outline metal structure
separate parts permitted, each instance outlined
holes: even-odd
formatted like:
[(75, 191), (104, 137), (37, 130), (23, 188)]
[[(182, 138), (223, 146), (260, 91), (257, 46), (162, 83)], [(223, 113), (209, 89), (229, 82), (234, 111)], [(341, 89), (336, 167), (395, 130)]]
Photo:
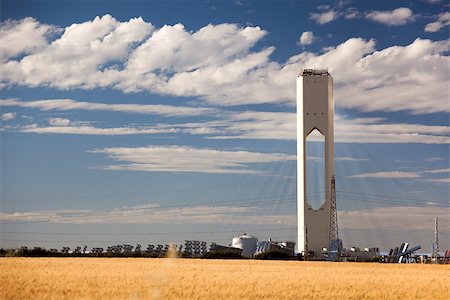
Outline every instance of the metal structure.
[(331, 181), (330, 210), (330, 220), (329, 239), (329, 243), (327, 259), (329, 261), (340, 261), (340, 254), (343, 248), (342, 242), (339, 238), (338, 229), (337, 211), (336, 200), (335, 178), (333, 174)]
[(280, 242), (276, 242), (269, 240), (267, 241), (261, 241), (257, 243), (255, 252), (254, 254), (256, 255), (268, 252), (279, 252), (284, 254), (290, 257), (294, 257), (294, 251), (295, 243), (290, 241)]
[(438, 219), (439, 218), (435, 217), (435, 239), (433, 255), (433, 259), (437, 264), (439, 261), (439, 241), (438, 224)]
[[(330, 74), (326, 70), (304, 69), (297, 79), (297, 184), (298, 228), (298, 252), (305, 256), (310, 257), (323, 258), (322, 249), (329, 247), (330, 237), (331, 209), (331, 183), (334, 173), (334, 125), (333, 80)], [(306, 139), (314, 130), (318, 130), (325, 138), (325, 188), (324, 203), (317, 209), (313, 209), (308, 202), (306, 187)]]
[(187, 256), (192, 257), (200, 257), (206, 253), (207, 251), (207, 245), (205, 241), (189, 240), (185, 240), (185, 244), (183, 253)]
[(258, 239), (255, 237), (244, 233), (243, 235), (235, 237), (232, 240), (232, 247), (242, 249), (242, 256), (247, 257), (252, 257), (254, 254), (256, 250)]
[(335, 180), (335, 176), (333, 175), (331, 180), (331, 184), (330, 207), (330, 221), (329, 238), (330, 244), (332, 240), (337, 240), (339, 239), (338, 230), (338, 223), (337, 214), (336, 199)]
[(422, 248), (421, 247), (420, 245), (419, 245), (412, 248), (408, 249), (409, 244), (407, 243), (402, 243), (400, 247), (395, 247), (394, 249), (390, 249), (386, 262), (393, 263), (407, 263), (411, 262), (411, 255), (416, 251)]

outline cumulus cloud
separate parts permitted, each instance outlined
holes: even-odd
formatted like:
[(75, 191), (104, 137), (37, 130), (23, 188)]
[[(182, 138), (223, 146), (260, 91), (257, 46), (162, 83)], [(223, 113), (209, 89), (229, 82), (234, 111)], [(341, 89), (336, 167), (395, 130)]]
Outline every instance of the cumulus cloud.
[(303, 32), (300, 37), (299, 42), (302, 45), (308, 45), (312, 44), (312, 43), (314, 39), (314, 35), (312, 31), (305, 31), (307, 32)]
[(163, 105), (145, 104), (115, 104), (92, 102), (77, 101), (72, 99), (49, 99), (45, 100), (23, 101), (16, 99), (0, 99), (0, 107), (15, 106), (29, 108), (35, 108), (44, 111), (49, 111), (53, 110), (60, 111), (85, 110), (90, 111), (106, 111), (130, 113), (141, 114), (150, 114), (167, 116), (171, 117), (182, 116), (194, 116), (214, 113), (216, 110), (211, 108)]
[[(272, 61), (270, 56), (276, 48), (271, 47), (255, 50), (255, 45), (268, 33), (261, 28), (250, 26), (243, 28), (233, 24), (208, 25), (194, 32), (187, 30), (182, 24), (168, 25), (158, 28), (138, 18), (120, 22), (108, 15), (84, 23), (72, 25), (64, 29), (64, 33), (46, 45), (16, 61), (12, 58), (0, 63), (0, 85), (49, 86), (60, 89), (110, 87), (127, 92), (147, 91), (163, 95), (188, 96), (197, 97), (214, 105), (235, 105), (265, 103), (282, 103), (295, 104), (295, 80), (301, 67), (319, 66), (328, 67), (335, 80), (335, 98), (337, 106), (368, 111), (378, 110), (393, 111), (408, 110), (418, 113), (449, 112), (447, 87), (449, 58), (446, 54), (449, 49), (449, 41), (434, 41), (419, 39), (406, 46), (394, 46), (377, 50), (374, 40), (352, 38), (334, 47), (330, 47), (323, 53), (304, 52), (293, 56), (283, 63)], [(29, 38), (24, 34), (23, 39)]]
[(9, 20), (0, 23), (0, 62), (10, 58), (13, 58), (19, 55), (34, 53), (48, 46), (48, 39), (51, 34), (57, 31), (56, 27), (49, 25), (41, 24), (35, 19), (29, 17), (19, 21)]
[(338, 12), (334, 10), (329, 10), (324, 12), (318, 13), (311, 13), (310, 15), (310, 19), (314, 20), (317, 23), (322, 25), (330, 22), (334, 20), (338, 17)]
[(392, 172), (381, 172), (365, 173), (349, 176), (346, 178), (384, 178), (393, 179), (418, 178), (422, 176), (418, 173), (414, 172), (390, 171)]
[(428, 23), (425, 28), (425, 32), (436, 32), (449, 25), (450, 25), (450, 12), (443, 12), (437, 16), (437, 20), (434, 22)]
[(3, 121), (7, 121), (12, 120), (16, 117), (16, 113), (12, 112), (7, 112), (9, 113), (3, 113), (0, 117), (1, 120)]
[(237, 174), (263, 174), (263, 172), (255, 169), (251, 169), (252, 165), (293, 160), (296, 160), (296, 156), (276, 153), (263, 153), (243, 151), (226, 151), (210, 149), (205, 148), (201, 149), (183, 146), (170, 146), (164, 147), (148, 146), (150, 147), (128, 148), (111, 148), (97, 149), (90, 152), (95, 153), (104, 154), (109, 158), (121, 163), (115, 165), (105, 166), (101, 169), (110, 170), (129, 170), (159, 172), (173, 172), (177, 173), (184, 172), (198, 173)]
[(401, 7), (390, 11), (374, 11), (367, 14), (366, 18), (376, 22), (384, 24), (390, 26), (397, 26), (404, 25), (413, 21), (414, 21), (415, 17), (410, 9), (405, 7)]

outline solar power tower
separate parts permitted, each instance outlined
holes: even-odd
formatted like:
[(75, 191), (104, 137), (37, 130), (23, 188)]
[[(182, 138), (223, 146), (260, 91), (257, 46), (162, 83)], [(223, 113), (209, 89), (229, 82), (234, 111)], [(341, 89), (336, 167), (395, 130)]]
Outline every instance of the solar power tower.
[[(314, 252), (314, 257), (322, 257), (322, 248), (329, 248), (331, 210), (331, 184), (334, 173), (334, 124), (333, 79), (327, 70), (309, 69), (303, 69), (297, 80), (297, 186), (298, 232), (298, 251), (309, 256)], [(324, 153), (325, 167), (325, 177), (323, 181), (325, 184), (324, 202), (319, 209), (313, 209), (308, 202), (306, 158), (306, 142), (307, 138), (314, 130), (318, 130), (325, 137), (325, 149)]]

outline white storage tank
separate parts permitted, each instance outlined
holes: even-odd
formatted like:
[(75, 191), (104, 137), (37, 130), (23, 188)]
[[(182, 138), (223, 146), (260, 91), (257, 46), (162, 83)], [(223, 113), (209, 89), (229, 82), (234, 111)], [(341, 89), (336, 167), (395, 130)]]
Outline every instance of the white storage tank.
[(251, 257), (255, 254), (256, 247), (258, 240), (256, 237), (244, 233), (243, 235), (239, 236), (233, 238), (232, 243), (232, 247), (238, 248), (243, 250), (242, 252), (242, 256), (247, 257)]

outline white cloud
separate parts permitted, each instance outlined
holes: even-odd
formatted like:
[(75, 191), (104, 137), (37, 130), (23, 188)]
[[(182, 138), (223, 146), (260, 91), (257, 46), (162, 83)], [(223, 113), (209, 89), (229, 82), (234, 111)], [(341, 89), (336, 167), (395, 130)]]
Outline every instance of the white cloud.
[(359, 158), (349, 157), (335, 157), (335, 161), (371, 161), (368, 159)]
[[(450, 144), (450, 127), (402, 123), (388, 123), (385, 119), (379, 118), (362, 118), (352, 119), (337, 115), (335, 118), (335, 142), (348, 143), (414, 143), (437, 144)], [(212, 122), (201, 125), (212, 129), (210, 138), (217, 139), (271, 139), (296, 140), (296, 114), (292, 113), (272, 112), (274, 113), (262, 112), (250, 112), (237, 113), (231, 116), (228, 121), (220, 122), (216, 123)]]
[[(158, 114), (166, 116), (197, 115), (200, 111), (202, 115), (211, 117), (213, 120), (205, 122), (185, 123), (163, 123), (140, 127), (132, 126), (113, 128), (100, 128), (91, 126), (89, 122), (74, 122), (67, 119), (53, 118), (49, 120), (50, 127), (43, 127), (36, 124), (12, 128), (8, 130), (17, 130), (21, 132), (97, 135), (155, 134), (162, 133), (181, 133), (197, 135), (203, 135), (210, 139), (259, 139), (296, 140), (296, 114), (289, 112), (260, 112), (254, 111), (234, 112), (223, 110), (204, 108), (183, 107), (131, 104), (111, 104), (84, 102), (78, 102), (67, 99), (62, 99), (30, 101), (9, 100), (0, 100), (0, 106), (16, 106), (40, 109), (44, 111), (49, 110), (67, 111), (72, 110), (117, 111), (128, 113), (139, 113)], [(335, 141), (343, 143), (414, 143), (437, 144), (450, 144), (450, 127), (446, 126), (428, 125), (401, 123), (390, 123), (382, 118), (363, 118), (351, 119), (346, 117), (335, 115)]]
[(106, 111), (130, 113), (141, 114), (151, 114), (167, 116), (194, 116), (214, 113), (216, 110), (211, 108), (163, 105), (145, 104), (113, 104), (93, 102), (86, 102), (69, 99), (55, 99), (26, 101), (22, 101), (15, 99), (0, 99), (0, 107), (5, 106), (13, 106), (39, 109), (43, 111), (57, 110), (58, 111), (84, 110), (91, 111)]
[(269, 47), (252, 52), (252, 48), (268, 33), (258, 27), (239, 27), (233, 24), (208, 25), (195, 32), (188, 31), (180, 24), (156, 28), (140, 19), (132, 19), (127, 22), (118, 22), (109, 15), (80, 24), (75, 24), (66, 28), (64, 34), (43, 48), (26, 56), (20, 62), (13, 59), (0, 64), (0, 81), (2, 85), (49, 86), (59, 89), (109, 87), (127, 92), (144, 91), (166, 95), (197, 97), (214, 105), (237, 105), (253, 103), (284, 103), (295, 104), (295, 81), (300, 67), (320, 66), (327, 67), (335, 79), (335, 101), (337, 106), (368, 111), (380, 110), (387, 111), (409, 110), (418, 113), (449, 112), (447, 86), (449, 57), (445, 54), (449, 49), (449, 42), (418, 39), (407, 46), (394, 46), (376, 51), (375, 41), (352, 38), (334, 47), (328, 47), (324, 54), (306, 52), (293, 56), (283, 63), (273, 61), (269, 58), (275, 47)]
[[(117, 64), (105, 67), (109, 63), (114, 62), (125, 61), (132, 46), (146, 38), (154, 29), (152, 25), (143, 21), (142, 18), (134, 18), (127, 22), (118, 22), (108, 14), (100, 18), (96, 16), (94, 20), (79, 24), (74, 24), (64, 29), (64, 33), (59, 38), (32, 54), (25, 57), (19, 61), (11, 60), (4, 64), (1, 69), (2, 73), (2, 79), (8, 79), (17, 84), (32, 86), (48, 86), (63, 89), (78, 87), (89, 89), (95, 87), (109, 85), (117, 80)], [(26, 39), (32, 38), (31, 34), (23, 34), (21, 38)], [(17, 22), (19, 27), (25, 19)]]
[(426, 158), (425, 161), (428, 162), (432, 162), (441, 161), (444, 159), (441, 157), (429, 157), (431, 158)]
[(46, 127), (42, 127), (35, 124), (25, 126), (18, 128), (19, 132), (27, 133), (48, 134), (59, 134), (82, 135), (131, 135), (154, 134), (174, 133), (177, 129), (172, 128), (146, 127), (123, 127), (101, 128), (85, 124), (85, 122), (73, 122), (67, 119), (57, 118), (49, 119), (50, 126)]
[(299, 42), (302, 45), (308, 45), (312, 44), (315, 37), (312, 31), (306, 31), (302, 33), (300, 37)]
[(437, 20), (434, 22), (428, 23), (425, 28), (425, 32), (436, 32), (449, 25), (450, 25), (450, 12), (443, 12), (437, 16)]
[(364, 210), (342, 211), (338, 211), (339, 225), (339, 229), (362, 229), (375, 230), (379, 229), (392, 230), (406, 229), (410, 230), (432, 230), (434, 223), (434, 218), (438, 216), (441, 228), (449, 228), (450, 224), (450, 207), (438, 207), (431, 205), (418, 207), (414, 206), (392, 206), (375, 208)]
[(450, 173), (450, 168), (445, 168), (447, 169), (438, 169), (430, 170), (422, 171), (425, 173), (434, 173), (432, 174), (439, 173)]
[(398, 179), (411, 178), (418, 178), (422, 176), (418, 173), (414, 172), (390, 171), (392, 172), (381, 172), (365, 173), (349, 176), (346, 178), (380, 178), (395, 179), (400, 178)]
[(373, 21), (378, 22), (390, 26), (397, 26), (406, 24), (410, 22), (414, 21), (415, 17), (410, 9), (405, 7), (401, 7), (393, 10), (394, 11), (374, 11), (366, 15), (366, 19), (367, 18)]
[(355, 19), (360, 17), (361, 15), (361, 13), (355, 8), (349, 8), (345, 11), (344, 18), (349, 19)]
[(34, 53), (46, 47), (49, 44), (47, 40), (50, 34), (57, 31), (55, 27), (44, 24), (41, 24), (33, 18), (28, 17), (19, 21), (8, 20), (0, 24), (0, 62), (13, 57), (23, 54), (27, 54)]
[(328, 23), (334, 20), (338, 17), (338, 12), (334, 10), (329, 10), (324, 12), (318, 13), (312, 13), (310, 14), (310, 18), (319, 24), (323, 25), (324, 24)]
[(71, 125), (71, 121), (69, 119), (61, 118), (50, 118), (48, 121), (48, 123), (52, 126), (67, 126)]
[[(39, 221), (53, 223), (98, 224), (104, 223), (153, 224), (161, 223), (180, 224), (271, 224), (296, 226), (296, 214), (265, 215), (258, 211), (258, 205), (229, 206), (221, 205), (214, 206), (206, 205), (166, 208), (157, 204), (148, 204), (129, 207), (116, 208), (105, 210), (66, 210), (0, 213), (0, 222), (12, 222), (16, 221), (25, 222)], [(450, 224), (450, 207), (439, 207), (433, 204), (424, 203), (424, 206), (391, 206), (374, 208), (363, 210), (338, 210), (339, 226), (341, 230), (376, 230), (383, 233), (387, 231), (404, 230), (412, 231), (417, 230), (429, 230), (434, 227), (434, 218), (438, 217), (441, 228), (448, 228)]]
[(337, 116), (335, 122), (335, 139), (337, 142), (350, 143), (413, 143), (436, 144), (450, 144), (450, 127), (446, 126), (439, 126), (403, 123), (388, 123), (386, 120), (378, 118), (364, 118), (350, 119)]
[(132, 224), (156, 224), (160, 223), (181, 224), (261, 224), (294, 225), (296, 218), (294, 215), (261, 215), (258, 208), (258, 203), (251, 205), (246, 204), (241, 206), (237, 205), (231, 206), (218, 204), (217, 206), (205, 205), (166, 208), (157, 204), (148, 204), (104, 210), (64, 210), (25, 212), (4, 213), (0, 212), (0, 221), (7, 222), (12, 222), (16, 221), (25, 222), (39, 221), (53, 223), (97, 224), (109, 224), (113, 223)]
[(428, 179), (429, 182), (440, 183), (450, 183), (450, 178), (440, 178), (436, 179)]
[(7, 121), (12, 120), (16, 117), (16, 113), (12, 112), (7, 112), (9, 113), (3, 113), (0, 117), (1, 120), (3, 121)]
[(171, 172), (180, 173), (180, 172), (236, 174), (263, 174), (263, 172), (255, 169), (251, 169), (252, 165), (293, 160), (296, 160), (296, 156), (292, 155), (273, 153), (263, 153), (243, 151), (225, 151), (210, 149), (202, 149), (180, 146), (162, 146), (158, 147), (154, 146), (150, 147), (128, 148), (111, 148), (97, 149), (90, 152), (104, 154), (109, 158), (122, 163), (114, 165), (102, 167), (102, 169), (109, 170), (129, 170), (159, 172)]

